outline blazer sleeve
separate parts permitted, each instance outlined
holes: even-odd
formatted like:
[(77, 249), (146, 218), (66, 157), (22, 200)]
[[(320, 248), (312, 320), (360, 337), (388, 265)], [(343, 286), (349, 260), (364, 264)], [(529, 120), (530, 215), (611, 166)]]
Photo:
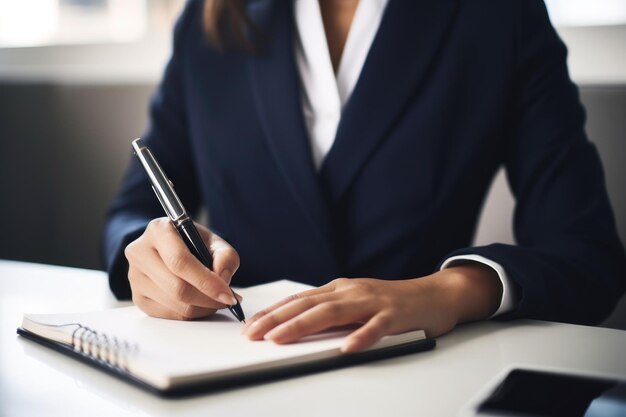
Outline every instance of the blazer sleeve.
[(599, 322), (611, 312), (626, 288), (626, 256), (618, 237), (598, 153), (584, 132), (585, 115), (576, 86), (570, 80), (566, 64), (567, 50), (551, 25), (543, 1), (517, 1), (520, 9), (517, 14), (515, 79), (517, 90), (513, 103), (513, 128), (504, 158), (508, 181), (516, 200), (514, 230), (518, 245), (495, 244), (458, 250), (447, 257), (474, 253), (501, 264), (515, 285), (516, 307), (498, 318), (513, 318), (522, 317), (587, 324)]
[[(151, 102), (149, 116), (149, 127), (143, 138), (175, 186), (179, 196), (187, 208), (192, 212), (199, 207), (200, 201), (196, 177), (190, 150), (186, 120), (185, 93), (183, 74), (185, 70), (183, 60), (186, 31), (199, 11), (201, 1), (189, 1), (174, 29), (173, 53), (166, 67), (162, 80)], [(128, 264), (124, 254), (125, 247), (142, 234), (151, 219), (164, 216), (164, 212), (155, 196), (145, 173), (135, 158), (131, 157), (130, 164), (119, 191), (108, 212), (103, 235), (102, 250), (103, 259), (109, 275), (109, 282), (111, 290), (118, 299), (131, 299), (131, 291), (127, 276)]]

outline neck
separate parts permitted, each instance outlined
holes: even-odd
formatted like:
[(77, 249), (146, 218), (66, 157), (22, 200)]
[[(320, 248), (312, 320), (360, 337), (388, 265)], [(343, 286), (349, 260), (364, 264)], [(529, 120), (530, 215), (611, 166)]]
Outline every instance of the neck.
[(337, 71), (345, 44), (350, 28), (359, 0), (319, 0), (319, 4), (322, 17), (331, 60), (335, 74)]

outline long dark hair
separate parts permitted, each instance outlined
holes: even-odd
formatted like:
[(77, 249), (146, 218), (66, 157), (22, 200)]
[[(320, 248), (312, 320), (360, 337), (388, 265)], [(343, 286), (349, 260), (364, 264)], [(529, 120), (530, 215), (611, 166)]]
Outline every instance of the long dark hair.
[(235, 48), (248, 52), (253, 52), (255, 48), (251, 41), (247, 35), (249, 31), (257, 31), (246, 12), (243, 0), (205, 0), (204, 5), (203, 22), (205, 31), (213, 45), (220, 50)]

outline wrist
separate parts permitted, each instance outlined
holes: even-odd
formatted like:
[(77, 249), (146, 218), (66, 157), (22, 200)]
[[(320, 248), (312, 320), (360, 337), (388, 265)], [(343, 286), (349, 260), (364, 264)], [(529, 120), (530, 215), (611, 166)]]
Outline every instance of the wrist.
[(471, 262), (466, 264), (459, 265), (442, 270), (432, 275), (440, 280), (440, 284), (445, 290), (447, 301), (458, 323), (485, 319), (492, 315), (499, 307), (502, 296), (502, 284), (497, 272), (490, 267), (479, 263)]

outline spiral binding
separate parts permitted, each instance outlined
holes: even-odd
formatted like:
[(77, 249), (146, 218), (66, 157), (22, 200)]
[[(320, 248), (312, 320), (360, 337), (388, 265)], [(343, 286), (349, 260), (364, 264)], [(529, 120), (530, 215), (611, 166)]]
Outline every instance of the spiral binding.
[(77, 327), (72, 333), (71, 345), (75, 352), (119, 370), (128, 371), (128, 357), (138, 352), (138, 346), (116, 337), (110, 337), (104, 333), (98, 332), (86, 326), (76, 323), (70, 324)]

